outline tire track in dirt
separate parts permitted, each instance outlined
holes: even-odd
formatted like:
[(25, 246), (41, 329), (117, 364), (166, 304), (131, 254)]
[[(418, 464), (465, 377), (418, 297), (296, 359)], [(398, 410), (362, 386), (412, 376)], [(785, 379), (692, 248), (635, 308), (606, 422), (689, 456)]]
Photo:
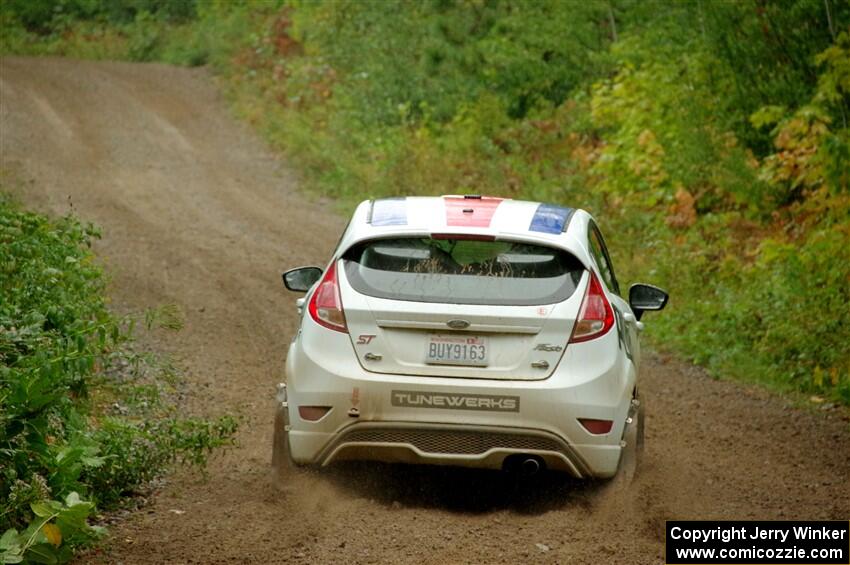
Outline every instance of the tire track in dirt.
[(293, 297), (282, 290), (278, 273), (285, 267), (324, 262), (345, 223), (327, 204), (298, 194), (293, 174), (245, 126), (233, 120), (207, 72), (156, 65), (84, 62), (60, 59), (0, 58), (0, 170), (25, 182), (24, 200), (50, 213), (65, 214), (70, 199), (77, 214), (104, 227), (104, 238), (96, 247), (113, 275), (112, 294), (116, 309), (126, 310), (173, 302), (186, 314), (186, 328), (177, 335), (159, 337), (157, 346), (176, 356), (189, 373), (188, 411), (213, 415), (229, 412), (244, 418), (238, 446), (213, 460), (208, 480), (187, 472), (175, 472), (148, 506), (114, 527), (104, 551), (82, 556), (81, 562), (136, 563), (302, 562), (395, 563), (495, 562), (662, 563), (664, 519), (681, 518), (849, 518), (850, 432), (837, 413), (827, 416), (803, 412), (762, 391), (709, 378), (697, 369), (653, 355), (644, 361), (641, 389), (647, 405), (647, 451), (641, 475), (628, 491), (547, 476), (531, 484), (517, 484), (498, 473), (376, 465), (348, 465), (299, 476), (285, 495), (270, 488), (269, 473), (273, 389), (279, 379), (286, 345), (296, 325)]

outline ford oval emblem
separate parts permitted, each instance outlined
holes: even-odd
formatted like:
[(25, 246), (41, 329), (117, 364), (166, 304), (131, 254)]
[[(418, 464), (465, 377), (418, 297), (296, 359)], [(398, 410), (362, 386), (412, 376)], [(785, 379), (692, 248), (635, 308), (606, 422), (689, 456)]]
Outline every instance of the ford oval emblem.
[(454, 329), (465, 329), (470, 326), (470, 322), (465, 320), (459, 319), (448, 320), (447, 325), (448, 327)]

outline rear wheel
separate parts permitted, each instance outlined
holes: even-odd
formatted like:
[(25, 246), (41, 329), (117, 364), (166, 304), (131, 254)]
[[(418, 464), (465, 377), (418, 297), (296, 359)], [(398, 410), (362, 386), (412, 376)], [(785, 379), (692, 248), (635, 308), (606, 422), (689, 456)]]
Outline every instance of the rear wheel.
[(632, 401), (632, 405), (623, 438), (625, 445), (622, 451), (617, 475), (615, 481), (624, 486), (628, 485), (635, 479), (642, 456), (644, 445), (645, 411), (644, 406), (636, 396)]

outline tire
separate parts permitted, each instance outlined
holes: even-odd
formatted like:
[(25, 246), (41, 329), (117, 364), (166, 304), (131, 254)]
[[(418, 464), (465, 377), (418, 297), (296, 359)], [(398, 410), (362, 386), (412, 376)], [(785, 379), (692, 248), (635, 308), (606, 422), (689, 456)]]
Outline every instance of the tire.
[(279, 490), (285, 490), (293, 476), (297, 471), (297, 465), (292, 459), (289, 444), (289, 434), (287, 430), (288, 424), (288, 415), (287, 408), (282, 406), (278, 403), (275, 413), (272, 452), (272, 481), (274, 486)]
[(636, 410), (632, 413), (632, 422), (628, 424), (623, 437), (625, 445), (621, 454), (618, 471), (614, 481), (622, 486), (628, 486), (633, 482), (638, 472), (642, 458), (644, 447), (645, 437), (645, 409), (643, 403), (639, 403)]

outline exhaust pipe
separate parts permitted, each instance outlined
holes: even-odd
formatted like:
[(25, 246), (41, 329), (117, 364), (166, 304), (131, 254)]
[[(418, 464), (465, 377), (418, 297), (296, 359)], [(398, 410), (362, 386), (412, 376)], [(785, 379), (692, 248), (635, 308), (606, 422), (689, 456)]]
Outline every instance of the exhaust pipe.
[(536, 475), (545, 469), (545, 462), (540, 456), (529, 454), (516, 453), (508, 456), (503, 462), (503, 470), (509, 473), (518, 475), (524, 477), (530, 477)]
[(537, 474), (540, 470), (541, 465), (539, 461), (535, 458), (529, 457), (522, 461), (520, 466), (521, 472), (524, 476), (532, 476)]

